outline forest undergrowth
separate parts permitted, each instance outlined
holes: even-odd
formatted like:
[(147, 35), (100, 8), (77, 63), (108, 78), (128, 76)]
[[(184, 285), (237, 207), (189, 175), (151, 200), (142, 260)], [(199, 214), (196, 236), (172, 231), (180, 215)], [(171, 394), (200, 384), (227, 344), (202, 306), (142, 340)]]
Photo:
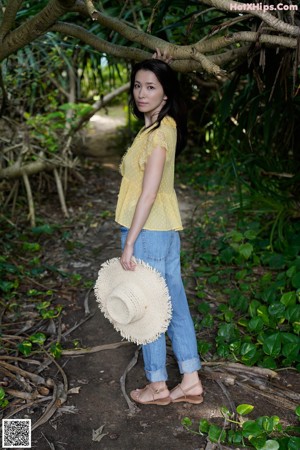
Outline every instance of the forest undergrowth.
[[(238, 207), (240, 197), (233, 185), (225, 185), (221, 176), (206, 163), (198, 163), (196, 156), (192, 162), (185, 161), (178, 164), (178, 184), (191, 190), (192, 202), (195, 206), (183, 236), (182, 262), (183, 274), (193, 313), (199, 351), (203, 359), (204, 374), (218, 381), (233, 408), (222, 408), (223, 422), (199, 418), (198, 426), (187, 417), (181, 423), (193, 433), (207, 434), (211, 441), (234, 446), (261, 449), (295, 449), (300, 447), (298, 420), (300, 415), (299, 375), (300, 287), (300, 227), (298, 222), (288, 221), (284, 226), (284, 238), (274, 231), (270, 242), (270, 227), (265, 226), (273, 218), (264, 214), (243, 211)], [(113, 206), (92, 209), (91, 192), (76, 217), (62, 218), (52, 203), (53, 215), (39, 216), (37, 227), (29, 227), (21, 199), (15, 221), (3, 210), (1, 217), (0, 289), (1, 293), (1, 332), (0, 367), (4, 376), (0, 390), (0, 403), (3, 417), (9, 417), (37, 403), (49, 404), (35, 426), (44, 423), (66, 400), (68, 393), (68, 382), (59, 360), (66, 350), (61, 339), (72, 332), (72, 326), (66, 326), (68, 312), (75, 291), (90, 292), (95, 281), (74, 271), (65, 271), (62, 265), (50, 264), (47, 254), (55, 242), (68, 255), (81, 251), (85, 243), (75, 235), (79, 225), (83, 230), (101, 226), (113, 219)], [(257, 403), (257, 395), (274, 406), (274, 414), (257, 416), (254, 405), (244, 404), (242, 394), (238, 407), (227, 390), (229, 385), (253, 395)], [(58, 384), (51, 375), (43, 376), (43, 371), (52, 365), (60, 374), (61, 380)], [(83, 187), (78, 184), (72, 187), (73, 195), (69, 202), (69, 208), (75, 209), (76, 193)], [(79, 343), (70, 341), (75, 352)], [(282, 417), (278, 414), (276, 406), (281, 405)], [(97, 177), (95, 165), (91, 163), (91, 169)], [(41, 202), (46, 200), (41, 193)]]

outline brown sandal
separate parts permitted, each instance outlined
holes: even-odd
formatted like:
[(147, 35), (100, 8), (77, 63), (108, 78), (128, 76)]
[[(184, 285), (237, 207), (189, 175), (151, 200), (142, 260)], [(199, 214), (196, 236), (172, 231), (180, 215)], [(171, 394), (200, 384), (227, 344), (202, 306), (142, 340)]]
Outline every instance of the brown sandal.
[(182, 391), (183, 395), (175, 399), (170, 398), (173, 403), (181, 402), (185, 402), (193, 404), (201, 404), (203, 401), (203, 396), (202, 394), (196, 395), (187, 395), (189, 391), (200, 384), (199, 382), (193, 385), (189, 388), (185, 390), (184, 391), (180, 384), (179, 384), (174, 388), (170, 391), (172, 392), (178, 388)]
[[(166, 389), (154, 389), (151, 385), (147, 385), (142, 389), (138, 389), (130, 392), (130, 396), (136, 403), (148, 405), (158, 405), (163, 406), (168, 405), (171, 403), (171, 399), (169, 395), (168, 396), (163, 398), (155, 399), (155, 395), (159, 394), (161, 392)], [(153, 398), (153, 400), (149, 401), (145, 401), (139, 400), (140, 394), (143, 392), (148, 391), (146, 390), (150, 390)]]

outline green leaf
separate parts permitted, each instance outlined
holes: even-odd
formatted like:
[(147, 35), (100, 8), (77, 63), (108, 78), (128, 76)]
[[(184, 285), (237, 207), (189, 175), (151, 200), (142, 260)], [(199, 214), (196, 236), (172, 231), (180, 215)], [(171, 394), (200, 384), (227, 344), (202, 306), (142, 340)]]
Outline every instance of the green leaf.
[(50, 226), (49, 224), (45, 224), (40, 226), (34, 227), (31, 229), (34, 234), (49, 234), (47, 235), (53, 234), (55, 230), (54, 227)]
[(253, 437), (255, 437), (260, 436), (263, 432), (262, 428), (257, 422), (252, 420), (248, 420), (242, 424), (242, 430), (243, 436), (249, 439)]
[(267, 325), (269, 325), (270, 319), (269, 320), (268, 310), (266, 306), (267, 305), (262, 305), (257, 308), (257, 315), (262, 318), (263, 322)]
[(275, 333), (265, 338), (263, 342), (263, 349), (264, 353), (270, 356), (276, 357), (279, 356), (281, 349), (281, 333)]
[(250, 302), (249, 307), (249, 313), (251, 317), (255, 317), (257, 315), (257, 311), (258, 309), (261, 305), (260, 301), (254, 300)]
[(235, 430), (237, 431), (231, 430), (230, 429), (227, 433), (228, 439), (228, 443), (236, 446), (243, 442), (243, 438), (241, 430)]
[(277, 430), (278, 425), (280, 422), (280, 420), (278, 416), (274, 416), (270, 417), (266, 416), (262, 416), (258, 418), (257, 421), (267, 433), (270, 433)]
[(300, 448), (300, 438), (298, 437), (291, 437), (288, 442), (288, 450), (299, 450)]
[(297, 406), (295, 410), (295, 414), (299, 417), (300, 417), (300, 405), (298, 406)]
[(36, 305), (36, 309), (39, 310), (43, 310), (47, 308), (51, 305), (51, 302), (49, 301), (46, 301), (42, 302)]
[(199, 354), (203, 355), (203, 356), (208, 353), (211, 349), (213, 344), (205, 341), (200, 340), (202, 341), (197, 341), (197, 346)]
[(286, 332), (282, 332), (281, 335), (281, 340), (282, 344), (286, 344), (290, 343), (297, 344), (300, 346), (300, 337), (295, 335), (295, 334), (290, 333)]
[(35, 334), (30, 336), (29, 339), (31, 342), (39, 345), (43, 345), (46, 339), (46, 335), (42, 333), (35, 333)]
[(260, 450), (265, 447), (264, 446), (266, 442), (267, 438), (266, 434), (265, 433), (257, 436), (251, 436), (248, 438), (254, 448), (258, 450)]
[(24, 242), (22, 246), (23, 250), (33, 252), (39, 251), (41, 249), (40, 244), (36, 243), (34, 243)]
[(255, 355), (257, 351), (257, 348), (255, 344), (249, 343), (243, 343), (241, 347), (240, 353), (241, 353), (243, 362), (246, 363), (251, 360), (252, 360)]
[(212, 315), (210, 314), (206, 314), (204, 318), (202, 319), (200, 323), (201, 327), (212, 328), (214, 324), (214, 320)]
[(277, 367), (277, 365), (275, 359), (270, 356), (265, 356), (261, 363), (262, 367), (270, 369), (276, 369)]
[(1, 386), (0, 389), (0, 401), (2, 401), (5, 397), (6, 394), (3, 388)]
[(292, 286), (297, 289), (298, 288), (300, 288), (300, 272), (295, 273), (292, 277), (291, 282), (292, 280)]
[(248, 243), (245, 243), (240, 245), (238, 250), (241, 255), (247, 260), (249, 259), (253, 252), (253, 248), (252, 244)]
[(58, 358), (60, 357), (62, 352), (62, 348), (61, 344), (57, 343), (53, 343), (50, 348), (50, 352), (54, 358)]
[(254, 332), (258, 332), (262, 330), (264, 326), (264, 322), (262, 318), (260, 317), (253, 317), (247, 324), (249, 331)]
[(249, 404), (241, 404), (237, 406), (236, 410), (239, 415), (243, 416), (248, 414), (252, 412), (254, 408), (255, 407)]
[(286, 310), (284, 315), (287, 320), (292, 323), (295, 322), (299, 322), (300, 320), (300, 305), (298, 304), (296, 305), (294, 305), (288, 306)]
[(3, 292), (7, 293), (15, 288), (15, 283), (13, 282), (4, 281), (0, 280), (0, 288)]
[(26, 356), (30, 355), (32, 350), (32, 343), (30, 341), (26, 341), (26, 340), (17, 345), (19, 351)]
[(285, 310), (285, 306), (283, 303), (277, 302), (272, 304), (268, 307), (268, 311), (270, 315), (275, 317), (278, 318), (282, 317)]
[(188, 428), (192, 426), (192, 422), (190, 418), (188, 417), (184, 417), (181, 421), (181, 423), (183, 426)]
[(264, 443), (266, 444), (262, 447), (259, 447), (259, 450), (278, 450), (280, 447), (279, 443), (277, 441), (273, 440), (268, 440)]
[(229, 342), (235, 340), (235, 339), (237, 336), (237, 330), (234, 324), (230, 323), (224, 323), (222, 324), (221, 324), (218, 330), (218, 336), (222, 337), (225, 341)]
[(204, 433), (208, 434), (210, 425), (208, 421), (205, 419), (201, 419), (199, 422), (199, 431), (200, 433)]
[(226, 439), (226, 431), (224, 430), (220, 427), (216, 425), (210, 425), (208, 433), (208, 436), (211, 442), (215, 443), (218, 442), (224, 443)]
[(256, 239), (257, 235), (257, 232), (254, 230), (247, 230), (244, 234), (244, 235), (247, 239), (252, 240)]
[(203, 314), (207, 314), (210, 310), (210, 305), (206, 302), (201, 302), (201, 303), (197, 305), (197, 309), (199, 313)]
[(299, 355), (299, 344), (292, 344), (291, 343), (283, 345), (282, 349), (282, 353), (285, 357), (289, 359), (296, 360)]
[(234, 230), (230, 232), (227, 235), (227, 237), (231, 238), (233, 242), (241, 242), (244, 238), (243, 234), (237, 231)]
[(220, 409), (220, 411), (223, 417), (231, 417), (232, 415), (232, 414), (228, 408), (223, 406)]
[(280, 300), (280, 302), (284, 304), (285, 306), (289, 306), (297, 304), (296, 303), (296, 292), (294, 291), (290, 291), (292, 292), (288, 292), (284, 294), (283, 294)]

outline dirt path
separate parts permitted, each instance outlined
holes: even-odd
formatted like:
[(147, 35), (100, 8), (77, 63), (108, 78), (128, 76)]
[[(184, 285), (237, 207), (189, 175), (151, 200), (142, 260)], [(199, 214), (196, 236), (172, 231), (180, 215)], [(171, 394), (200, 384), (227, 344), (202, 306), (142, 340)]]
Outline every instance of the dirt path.
[[(205, 371), (201, 372), (205, 390), (205, 402), (201, 405), (176, 404), (165, 407), (153, 406), (141, 406), (135, 414), (131, 414), (120, 387), (120, 379), (137, 350), (136, 345), (130, 344), (117, 349), (98, 352), (82, 356), (64, 357), (60, 361), (67, 375), (70, 389), (77, 388), (77, 393), (69, 394), (66, 403), (50, 421), (36, 430), (32, 438), (32, 447), (41, 450), (92, 450), (96, 449), (147, 450), (197, 450), (204, 449), (207, 443), (206, 438), (187, 433), (181, 425), (181, 420), (187, 416), (197, 424), (200, 418), (215, 419), (222, 417), (219, 410), (222, 405), (232, 408), (227, 394)], [(83, 172), (86, 182), (79, 188), (74, 186), (68, 195), (68, 206), (77, 223), (69, 232), (69, 239), (72, 244), (72, 249), (69, 253), (62, 249), (60, 243), (53, 241), (49, 242), (49, 252), (44, 261), (71, 273), (80, 274), (83, 279), (95, 280), (101, 263), (110, 258), (120, 255), (118, 228), (113, 219), (120, 178), (117, 170), (119, 157), (115, 156), (113, 160), (107, 161), (107, 148), (101, 131), (98, 136), (96, 132), (92, 135), (93, 151), (100, 135), (99, 146), (103, 145), (105, 155), (96, 160), (86, 159)], [(64, 348), (74, 348), (75, 340), (79, 347), (91, 347), (119, 342), (120, 336), (99, 312), (92, 290), (88, 296), (92, 317), (79, 327), (62, 343)], [(69, 302), (65, 304), (63, 321), (66, 327), (70, 327), (84, 318), (84, 304), (87, 297), (88, 288), (74, 292)], [(126, 387), (127, 392), (145, 383), (141, 357), (128, 375)], [(196, 199), (190, 196), (189, 190), (178, 189), (180, 203), (186, 221), (195, 206)], [(228, 391), (236, 404), (253, 402), (253, 392), (239, 390), (233, 385)], [(170, 348), (168, 355), (169, 384), (172, 388), (181, 380)], [(59, 221), (60, 213), (53, 204), (53, 208), (48, 214), (50, 219)], [(96, 429), (102, 437), (101, 441), (93, 440)], [(268, 409), (264, 409), (264, 399), (260, 413), (269, 413)], [(276, 408), (272, 406), (272, 413), (276, 414)], [(112, 126), (108, 133), (115, 133)], [(61, 379), (58, 372), (57, 379)]]

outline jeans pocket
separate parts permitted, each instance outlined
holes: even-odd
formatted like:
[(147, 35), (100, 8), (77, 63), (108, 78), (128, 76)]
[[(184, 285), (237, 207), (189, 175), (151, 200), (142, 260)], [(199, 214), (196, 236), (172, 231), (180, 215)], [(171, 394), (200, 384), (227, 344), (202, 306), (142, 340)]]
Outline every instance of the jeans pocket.
[(143, 247), (143, 251), (147, 259), (155, 261), (159, 261), (165, 259), (168, 255), (173, 239), (173, 233), (175, 232), (169, 231), (159, 231), (141, 230), (141, 238)]

